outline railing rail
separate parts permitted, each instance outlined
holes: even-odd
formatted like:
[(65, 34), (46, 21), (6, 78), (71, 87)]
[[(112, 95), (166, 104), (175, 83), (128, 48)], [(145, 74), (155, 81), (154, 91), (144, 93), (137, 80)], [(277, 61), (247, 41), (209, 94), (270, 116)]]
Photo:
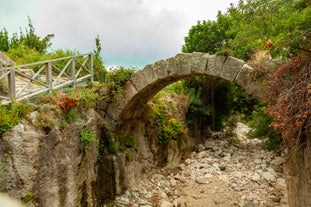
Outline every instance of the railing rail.
[(9, 104), (12, 99), (19, 101), (21, 100), (28, 99), (34, 96), (54, 90), (71, 86), (72, 87), (88, 81), (93, 82), (93, 56), (92, 52), (87, 54), (79, 55), (49, 60), (15, 66), (10, 67), (0, 68), (0, 100), (2, 104)]

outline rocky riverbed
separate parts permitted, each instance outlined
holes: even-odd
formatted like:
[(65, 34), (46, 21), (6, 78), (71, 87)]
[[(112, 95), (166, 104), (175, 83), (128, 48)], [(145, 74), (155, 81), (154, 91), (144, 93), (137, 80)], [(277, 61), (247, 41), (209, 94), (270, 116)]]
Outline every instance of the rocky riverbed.
[(248, 139), (245, 134), (249, 129), (245, 124), (238, 123), (234, 138), (218, 135), (214, 138), (207, 138), (204, 144), (198, 146), (198, 152), (193, 152), (180, 164), (174, 168), (166, 168), (150, 172), (144, 174), (139, 185), (135, 188), (129, 190), (124, 194), (116, 198), (116, 202), (111, 206), (130, 207), (152, 207), (156, 206), (163, 207), (229, 207), (233, 206), (246, 207), (287, 207), (287, 193), (285, 181), (283, 177), (283, 170), (282, 165), (285, 160), (271, 152), (267, 152), (260, 147), (261, 140), (255, 139)]

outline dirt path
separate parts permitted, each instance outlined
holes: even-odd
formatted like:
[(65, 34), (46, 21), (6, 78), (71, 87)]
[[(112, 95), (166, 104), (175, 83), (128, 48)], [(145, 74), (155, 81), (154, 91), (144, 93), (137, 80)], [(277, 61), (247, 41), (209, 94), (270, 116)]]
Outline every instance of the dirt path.
[(233, 206), (250, 207), (260, 206), (269, 207), (287, 207), (287, 195), (285, 182), (282, 173), (282, 164), (285, 160), (280, 157), (276, 157), (273, 153), (265, 151), (260, 147), (261, 140), (255, 139), (247, 139), (244, 133), (250, 129), (239, 122), (236, 132), (237, 136), (235, 139), (236, 144), (232, 143), (232, 138), (207, 139), (205, 143), (198, 146), (200, 153), (192, 153), (188, 159), (177, 167), (172, 169), (164, 169), (145, 174), (140, 185), (135, 189), (128, 191), (123, 195), (117, 198), (117, 206), (149, 207), (153, 206), (168, 207), (229, 207)]

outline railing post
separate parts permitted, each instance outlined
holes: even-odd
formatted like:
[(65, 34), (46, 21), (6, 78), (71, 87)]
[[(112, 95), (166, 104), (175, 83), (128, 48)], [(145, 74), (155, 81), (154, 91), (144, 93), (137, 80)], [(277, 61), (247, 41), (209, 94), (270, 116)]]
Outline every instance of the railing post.
[(76, 86), (76, 74), (75, 61), (75, 57), (71, 58), (71, 78), (73, 82), (72, 87), (75, 88)]
[(52, 75), (52, 62), (50, 61), (46, 63), (46, 80), (48, 87), (49, 91), (51, 92), (53, 88), (52, 79), (53, 78)]
[(93, 64), (93, 54), (89, 54), (88, 56), (89, 60), (89, 69), (91, 72), (91, 80), (89, 81), (93, 82), (94, 81), (94, 77)]
[(15, 69), (10, 69), (10, 73), (8, 75), (8, 94), (10, 98), (15, 99), (16, 99), (16, 93), (15, 78)]

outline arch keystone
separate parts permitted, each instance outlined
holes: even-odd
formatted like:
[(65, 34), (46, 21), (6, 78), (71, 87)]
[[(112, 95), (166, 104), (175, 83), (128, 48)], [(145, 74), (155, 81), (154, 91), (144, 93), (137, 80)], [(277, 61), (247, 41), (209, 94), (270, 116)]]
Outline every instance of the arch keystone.
[(206, 73), (207, 66), (209, 54), (197, 52), (193, 52), (195, 53), (192, 53), (191, 58), (189, 62), (191, 63), (191, 73), (195, 75), (202, 75)]
[(191, 62), (189, 61), (191, 57), (191, 54), (183, 53), (179, 53), (174, 57), (167, 59), (167, 61), (168, 65), (167, 70), (169, 76), (174, 77), (183, 76), (191, 74)]

